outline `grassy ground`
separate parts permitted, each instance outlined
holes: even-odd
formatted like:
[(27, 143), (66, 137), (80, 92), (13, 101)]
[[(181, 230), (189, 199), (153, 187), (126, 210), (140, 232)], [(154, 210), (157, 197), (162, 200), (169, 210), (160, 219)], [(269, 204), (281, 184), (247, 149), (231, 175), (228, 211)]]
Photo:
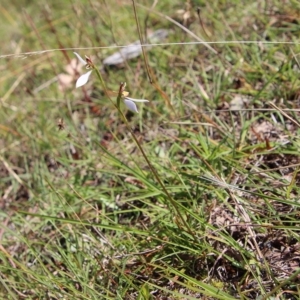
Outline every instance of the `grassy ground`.
[[(300, 61), (300, 4), (297, 0), (249, 1), (192, 1), (167, 0), (155, 2), (144, 0), (136, 3), (137, 17), (131, 1), (116, 0), (110, 1), (79, 0), (69, 1), (13, 1), (0, 5), (1, 26), (0, 77), (0, 191), (1, 219), (0, 234), (0, 299), (299, 299), (300, 263), (299, 141)], [(149, 99), (149, 103), (138, 104), (139, 114), (134, 114), (121, 105), (126, 121), (110, 101), (94, 70), (87, 85), (75, 90), (75, 82), (86, 70), (78, 66), (73, 51), (90, 56), (99, 69), (108, 90), (118, 91), (121, 82), (126, 81), (130, 97)], [(103, 60), (118, 50), (114, 45), (127, 45), (139, 39), (137, 20), (140, 24), (142, 38), (159, 28), (168, 30), (168, 36), (142, 55), (116, 66), (103, 66)], [(201, 18), (196, 14), (199, 7)]]

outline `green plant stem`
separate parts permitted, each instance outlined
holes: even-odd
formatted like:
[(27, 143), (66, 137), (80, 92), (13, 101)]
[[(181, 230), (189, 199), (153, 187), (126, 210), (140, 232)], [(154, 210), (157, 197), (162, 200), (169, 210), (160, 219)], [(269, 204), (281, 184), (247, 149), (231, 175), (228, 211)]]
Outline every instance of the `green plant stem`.
[(97, 75), (106, 94), (112, 103), (118, 111), (121, 117), (126, 125), (132, 136), (137, 146), (141, 152), (145, 160), (151, 171), (154, 176), (172, 205), (181, 221), (181, 222), (194, 239), (196, 239), (193, 233), (189, 227), (187, 223), (180, 212), (175, 201), (169, 193), (160, 178), (156, 170), (152, 165), (145, 152), (134, 133), (130, 126), (126, 117), (120, 108), (121, 98), (123, 97), (122, 92), (122, 88), (119, 89), (119, 92), (117, 98), (117, 106), (108, 94), (106, 85), (99, 70), (95, 67), (94, 66), (94, 70), (95, 70)]

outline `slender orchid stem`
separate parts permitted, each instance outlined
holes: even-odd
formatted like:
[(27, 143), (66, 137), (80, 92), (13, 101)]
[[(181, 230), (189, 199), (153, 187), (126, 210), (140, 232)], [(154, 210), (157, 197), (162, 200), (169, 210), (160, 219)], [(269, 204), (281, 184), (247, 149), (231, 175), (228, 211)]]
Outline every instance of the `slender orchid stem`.
[[(122, 94), (125, 89), (126, 84), (125, 83), (121, 83), (118, 94), (116, 104), (114, 102), (108, 94), (108, 91), (105, 83), (100, 72), (97, 67), (93, 66), (94, 70), (95, 70), (97, 75), (106, 94), (112, 103), (118, 111), (121, 117), (126, 125), (134, 140), (137, 146), (141, 152), (146, 162), (155, 178), (161, 187), (164, 193), (170, 201), (171, 205), (180, 219), (181, 222), (184, 227), (187, 228), (188, 232), (194, 237), (194, 235), (184, 218), (180, 212), (177, 206), (178, 205), (169, 193), (160, 178), (156, 170), (151, 163), (146, 154), (144, 150), (130, 126), (126, 117), (122, 111), (120, 107), (121, 100), (123, 96), (123, 94)], [(177, 225), (180, 227), (180, 224)]]

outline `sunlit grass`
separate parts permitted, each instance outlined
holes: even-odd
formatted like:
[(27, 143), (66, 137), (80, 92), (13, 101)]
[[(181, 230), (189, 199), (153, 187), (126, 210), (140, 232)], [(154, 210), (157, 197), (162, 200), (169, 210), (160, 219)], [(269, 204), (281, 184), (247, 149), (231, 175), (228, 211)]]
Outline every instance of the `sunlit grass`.
[[(168, 37), (146, 51), (146, 59), (154, 85), (149, 82), (148, 73), (142, 56), (125, 62), (122, 66), (104, 67), (101, 61), (119, 49), (139, 39), (132, 3), (123, 1), (75, 1), (68, 3), (54, 0), (46, 5), (22, 2), (0, 6), (0, 15), (4, 21), (0, 29), (4, 41), (0, 55), (0, 84), (1, 106), (0, 115), (1, 241), (0, 294), (3, 299), (179, 299), (268, 299), (278, 296), (282, 299), (296, 299), (299, 292), (296, 279), (299, 247), (299, 187), (299, 143), (298, 139), (299, 73), (299, 5), (296, 1), (280, 2), (238, 1), (201, 3), (201, 23), (196, 13), (199, 2), (159, 1), (150, 13), (151, 2), (136, 3), (143, 36), (145, 23), (149, 32), (163, 28), (169, 30)], [(126, 82), (130, 97), (148, 99), (150, 103), (138, 105), (139, 114), (130, 113), (123, 104), (121, 109), (129, 123), (129, 128), (107, 96), (95, 73), (83, 88), (75, 89), (75, 82), (86, 70), (76, 66), (74, 51), (92, 58), (109, 90), (118, 91), (121, 82)], [(130, 127), (150, 163), (146, 161), (131, 134)], [(193, 34), (210, 44), (200, 44)]]

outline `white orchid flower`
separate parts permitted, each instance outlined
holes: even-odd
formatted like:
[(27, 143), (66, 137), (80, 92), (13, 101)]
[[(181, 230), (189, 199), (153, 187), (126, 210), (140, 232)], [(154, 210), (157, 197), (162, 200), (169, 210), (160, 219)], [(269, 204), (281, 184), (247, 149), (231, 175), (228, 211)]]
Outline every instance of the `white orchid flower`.
[[(82, 75), (77, 79), (76, 84), (76, 88), (80, 87), (86, 84), (87, 83), (90, 76), (93, 70), (91, 70), (86, 73)], [(83, 59), (78, 53), (74, 52), (73, 52), (81, 63), (88, 69), (91, 68), (93, 68), (93, 65), (91, 59), (86, 56), (86, 60)]]
[(128, 109), (134, 112), (138, 113), (137, 107), (135, 103), (136, 102), (149, 102), (148, 100), (144, 99), (135, 99), (125, 96), (124, 98), (124, 102)]

